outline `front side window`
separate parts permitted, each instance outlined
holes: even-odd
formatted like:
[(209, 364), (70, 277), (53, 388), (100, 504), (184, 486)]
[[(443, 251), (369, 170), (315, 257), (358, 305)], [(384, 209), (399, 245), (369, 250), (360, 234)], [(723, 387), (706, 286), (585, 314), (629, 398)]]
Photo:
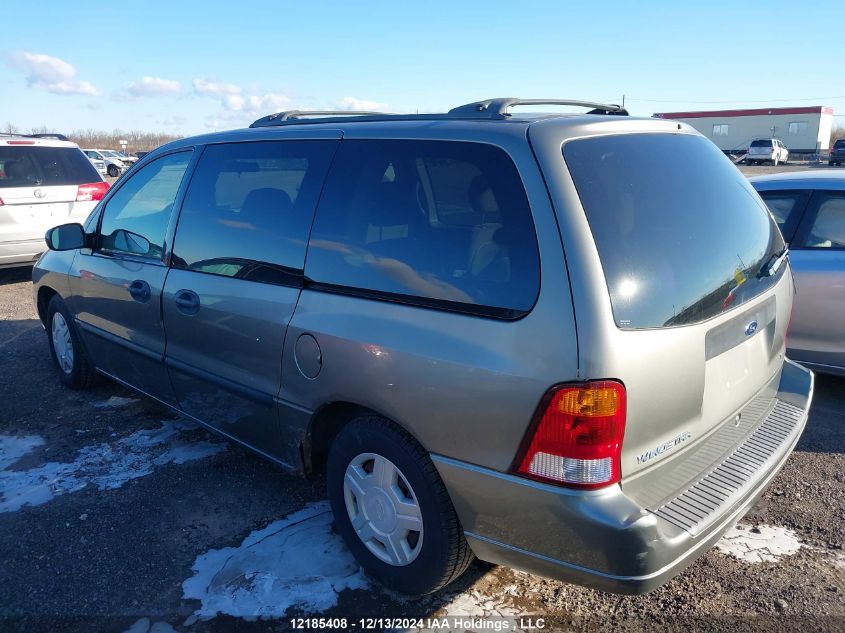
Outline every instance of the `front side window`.
[(525, 191), (514, 163), (503, 150), (486, 144), (434, 141), (342, 140), (317, 211), (306, 261), (306, 276), (314, 282), (376, 294), (378, 298), (422, 304), (505, 318), (514, 318), (531, 310), (539, 289), (539, 259), (536, 237)]
[(845, 194), (837, 193), (823, 193), (819, 203), (818, 210), (802, 246), (806, 248), (819, 249), (845, 249)]
[(177, 193), (191, 157), (192, 151), (185, 151), (164, 156), (133, 173), (108, 202), (103, 213), (100, 231), (99, 251), (111, 254), (125, 254), (158, 260), (162, 257), (166, 231)]
[(208, 146), (199, 161), (184, 200), (174, 241), (173, 266), (194, 271), (268, 283), (287, 284), (300, 282), (309, 231), (314, 211), (337, 141), (294, 141), (234, 143)]
[(806, 191), (796, 190), (776, 190), (759, 192), (770, 212), (778, 225), (786, 240), (791, 240), (796, 227), (807, 201), (808, 195)]

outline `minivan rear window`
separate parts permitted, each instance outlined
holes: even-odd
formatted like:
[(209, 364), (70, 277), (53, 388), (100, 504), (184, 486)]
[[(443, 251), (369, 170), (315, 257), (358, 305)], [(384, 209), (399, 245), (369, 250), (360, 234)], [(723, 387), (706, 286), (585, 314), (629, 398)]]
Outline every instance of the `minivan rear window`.
[(784, 249), (784, 241), (765, 205), (748, 182), (712, 142), (702, 137), (688, 134), (634, 134), (586, 138), (565, 143), (563, 153), (584, 208), (602, 264), (617, 326), (632, 329), (678, 326), (700, 322), (739, 305), (766, 291), (787, 267), (781, 265), (773, 275), (769, 275), (770, 264)]
[(80, 150), (74, 147), (24, 146), (5, 146), (0, 146), (0, 188), (76, 185), (102, 181), (96, 169)]

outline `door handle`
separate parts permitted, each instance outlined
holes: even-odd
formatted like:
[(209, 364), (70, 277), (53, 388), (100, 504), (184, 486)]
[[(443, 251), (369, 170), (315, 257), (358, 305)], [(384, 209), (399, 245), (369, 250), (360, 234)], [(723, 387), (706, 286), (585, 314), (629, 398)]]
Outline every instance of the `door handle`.
[(185, 289), (181, 289), (175, 295), (175, 301), (177, 309), (184, 314), (189, 315), (194, 315), (200, 310), (200, 298), (195, 292)]
[(134, 300), (145, 304), (151, 298), (151, 289), (148, 283), (143, 280), (133, 280), (128, 287), (128, 291)]

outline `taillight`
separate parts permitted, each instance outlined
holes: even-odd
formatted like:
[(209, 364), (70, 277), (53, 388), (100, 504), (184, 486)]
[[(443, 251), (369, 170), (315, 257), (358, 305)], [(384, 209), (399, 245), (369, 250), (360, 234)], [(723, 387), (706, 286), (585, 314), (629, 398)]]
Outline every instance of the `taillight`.
[(559, 385), (549, 390), (542, 400), (511, 469), (520, 475), (543, 481), (577, 488), (590, 489), (603, 487), (619, 482), (621, 477), (620, 457), (626, 419), (626, 389), (620, 382), (605, 380)]
[(34, 145), (36, 141), (14, 140), (10, 140), (6, 142), (9, 145)]
[(79, 185), (76, 200), (77, 202), (90, 201), (98, 201), (102, 199), (108, 190), (110, 185), (106, 182), (97, 182), (95, 183), (83, 184)]
[(0, 200), (0, 206), (3, 206), (4, 204), (4, 203), (1, 197)]

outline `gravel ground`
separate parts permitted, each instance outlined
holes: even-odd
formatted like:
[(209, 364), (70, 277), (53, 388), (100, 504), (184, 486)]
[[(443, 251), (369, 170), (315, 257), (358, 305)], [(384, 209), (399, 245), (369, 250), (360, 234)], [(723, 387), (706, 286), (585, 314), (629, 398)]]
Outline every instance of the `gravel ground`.
[[(795, 452), (758, 505), (741, 521), (740, 528), (669, 584), (645, 596), (623, 598), (476, 562), (462, 579), (439, 594), (411, 602), (367, 583), (338, 542), (325, 513), (323, 482), (293, 478), (265, 461), (204, 431), (184, 424), (163, 408), (110, 382), (82, 394), (61, 388), (50, 363), (45, 336), (32, 305), (28, 269), (0, 272), (0, 455), (0, 630), (39, 631), (289, 631), (293, 614), (346, 618), (485, 616), (501, 626), (543, 618), (547, 630), (595, 630), (832, 631), (845, 629), (845, 379), (818, 375), (811, 418)], [(287, 611), (286, 617), (253, 621), (224, 614), (262, 601)], [(197, 587), (205, 573), (224, 593), (200, 596), (184, 582), (194, 576)], [(257, 572), (269, 566), (289, 573), (285, 582)], [(6, 454), (23, 446), (13, 463), (2, 463), (4, 441)], [(743, 172), (762, 173), (763, 167), (743, 167)], [(259, 551), (261, 542), (279, 544)], [(51, 481), (52, 493), (38, 484)]]

